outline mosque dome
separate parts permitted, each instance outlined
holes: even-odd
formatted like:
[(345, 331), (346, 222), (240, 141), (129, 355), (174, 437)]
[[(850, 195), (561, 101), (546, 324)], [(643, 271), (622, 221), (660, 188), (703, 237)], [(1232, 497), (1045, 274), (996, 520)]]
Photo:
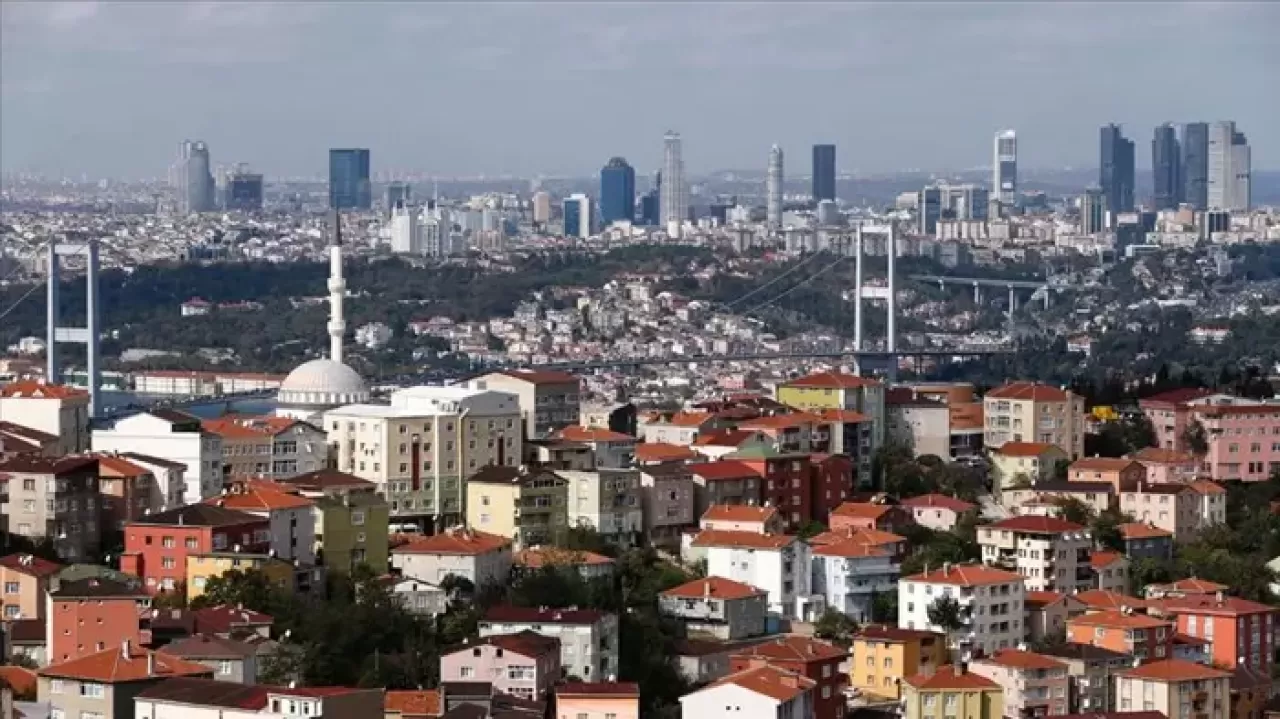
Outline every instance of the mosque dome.
[(305, 363), (294, 369), (281, 384), (278, 394), (278, 403), (284, 407), (327, 409), (348, 404), (367, 402), (370, 397), (368, 387), (356, 371), (344, 364), (330, 359), (316, 359)]

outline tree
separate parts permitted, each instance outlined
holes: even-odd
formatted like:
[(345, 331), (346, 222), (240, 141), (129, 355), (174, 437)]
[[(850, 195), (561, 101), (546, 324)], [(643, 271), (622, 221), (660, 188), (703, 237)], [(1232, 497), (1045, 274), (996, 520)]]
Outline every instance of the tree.
[(927, 608), (927, 616), (930, 623), (949, 634), (953, 633), (961, 629), (964, 624), (963, 611), (957, 599), (949, 595), (943, 595), (934, 600)]
[(1131, 522), (1132, 518), (1112, 509), (1108, 509), (1098, 514), (1091, 523), (1090, 529), (1096, 545), (1102, 548), (1123, 553), (1125, 549), (1123, 537), (1119, 528), (1121, 524)]
[(874, 622), (889, 625), (897, 625), (899, 618), (898, 596), (895, 591), (877, 592), (873, 593), (871, 602), (872, 618)]
[(814, 636), (831, 641), (843, 647), (848, 647), (852, 642), (852, 636), (859, 630), (856, 622), (845, 614), (832, 607), (827, 607), (814, 626)]
[(1209, 450), (1207, 435), (1205, 428), (1198, 420), (1192, 420), (1183, 433), (1183, 441), (1191, 452), (1198, 457), (1204, 456)]
[(1059, 497), (1054, 499), (1054, 504), (1059, 508), (1062, 519), (1083, 526), (1088, 526), (1093, 519), (1094, 511), (1082, 501), (1074, 497)]
[(806, 541), (822, 533), (827, 531), (828, 528), (820, 522), (814, 520), (810, 520), (798, 530), (797, 534), (800, 539)]

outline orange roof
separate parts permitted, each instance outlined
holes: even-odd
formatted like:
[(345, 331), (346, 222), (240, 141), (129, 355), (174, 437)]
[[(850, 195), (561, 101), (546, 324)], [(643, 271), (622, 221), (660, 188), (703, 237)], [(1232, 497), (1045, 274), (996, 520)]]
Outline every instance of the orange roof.
[(581, 381), (577, 376), (565, 372), (550, 370), (514, 369), (499, 372), (509, 377), (524, 380), (533, 384), (577, 384)]
[(1187, 453), (1171, 449), (1146, 447), (1131, 455), (1132, 459), (1145, 463), (1166, 464), (1192, 464), (1195, 460), (1193, 456)]
[(838, 372), (828, 372), (813, 374), (783, 383), (781, 387), (837, 389), (857, 389), (865, 387), (879, 387), (883, 384), (876, 380)]
[(702, 547), (723, 547), (761, 549), (779, 549), (788, 545), (797, 540), (794, 536), (786, 535), (765, 535), (749, 532), (707, 529), (698, 533), (692, 541), (693, 546)]
[(1177, 682), (1229, 678), (1232, 674), (1206, 665), (1198, 664), (1182, 660), (1169, 659), (1160, 661), (1153, 661), (1131, 669), (1118, 672), (1117, 676), (1163, 682)]
[(1268, 614), (1278, 611), (1272, 606), (1232, 596), (1223, 596), (1220, 601), (1216, 594), (1190, 594), (1183, 596), (1149, 600), (1147, 605), (1167, 613), (1227, 616), (1237, 617), (1245, 615)]
[(1035, 515), (1019, 515), (988, 525), (983, 529), (992, 529), (1044, 534), (1057, 534), (1084, 530), (1084, 526), (1055, 517)]
[(984, 397), (989, 399), (1028, 400), (1039, 402), (1064, 402), (1067, 398), (1067, 393), (1061, 389), (1033, 382), (1018, 381), (990, 390)]
[(905, 542), (906, 538), (899, 535), (881, 530), (849, 527), (842, 530), (833, 530), (821, 533), (811, 538), (808, 542), (813, 546), (827, 545), (849, 541), (875, 546), (880, 546)]
[(1105, 590), (1088, 590), (1073, 594), (1073, 598), (1083, 603), (1089, 608), (1096, 609), (1111, 610), (1126, 607), (1141, 608), (1145, 606), (1144, 600), (1119, 593)]
[(661, 592), (663, 596), (692, 599), (713, 598), (731, 600), (767, 595), (766, 590), (742, 583), (716, 576), (691, 581)]
[(1048, 451), (1058, 448), (1054, 444), (1035, 442), (1007, 442), (995, 450), (996, 453), (1006, 456), (1013, 457), (1038, 457)]
[(746, 505), (711, 505), (701, 517), (702, 520), (734, 522), (758, 522), (765, 523), (777, 515), (777, 511), (774, 507)]
[(7, 683), (13, 690), (15, 694), (23, 695), (36, 692), (38, 678), (36, 672), (26, 668), (17, 666), (0, 666), (0, 683)]
[(384, 711), (388, 713), (397, 712), (400, 719), (419, 719), (423, 717), (438, 717), (443, 714), (440, 692), (436, 690), (387, 690), (384, 699)]
[(1090, 563), (1093, 568), (1098, 569), (1104, 568), (1124, 559), (1124, 555), (1113, 551), (1100, 551), (1093, 551), (1090, 556)]
[(89, 396), (87, 391), (65, 385), (55, 384), (47, 384), (43, 382), (34, 380), (22, 380), (7, 384), (0, 388), (0, 397), (7, 398), (63, 399), (68, 399)]
[(1193, 577), (1178, 580), (1164, 586), (1170, 589), (1185, 593), (1208, 594), (1215, 594), (1218, 592), (1225, 592), (1231, 588), (1226, 585)]
[(745, 429), (778, 429), (796, 427), (807, 424), (820, 424), (824, 422), (823, 418), (809, 412), (795, 412), (791, 413), (759, 417), (739, 422), (738, 427)]
[(1128, 540), (1148, 539), (1168, 537), (1173, 537), (1172, 533), (1148, 524), (1136, 522), (1131, 522), (1118, 525), (1118, 529), (1123, 539)]
[(710, 687), (732, 684), (780, 702), (787, 702), (813, 688), (817, 682), (801, 675), (774, 666), (766, 665), (728, 675), (712, 683)]
[(510, 546), (510, 540), (504, 537), (462, 528), (455, 528), (439, 534), (423, 537), (414, 537), (407, 543), (393, 549), (392, 553), (411, 554), (476, 555), (497, 551)]
[(637, 440), (632, 436), (602, 428), (592, 428), (577, 426), (571, 426), (563, 429), (559, 433), (562, 438), (570, 441), (583, 442), (633, 442)]
[[(126, 645), (46, 667), (38, 673), (42, 676), (71, 679), (108, 684), (139, 681), (150, 679), (183, 676), (204, 676), (212, 678), (213, 670), (207, 666), (139, 647)], [(153, 658), (153, 662), (148, 661), (149, 656)]]
[(637, 461), (646, 462), (685, 461), (698, 459), (700, 455), (688, 447), (680, 445), (656, 442), (644, 442), (636, 444), (635, 453)]
[(855, 410), (843, 409), (822, 409), (816, 413), (824, 422), (848, 424), (854, 424), (863, 423), (871, 421), (871, 417)]
[(762, 476), (759, 470), (741, 461), (735, 460), (721, 460), (713, 462), (696, 463), (688, 465), (688, 470), (694, 475), (706, 481), (749, 479), (758, 478)]
[(868, 544), (854, 539), (845, 539), (845, 540), (816, 546), (813, 550), (813, 555), (851, 558), (866, 557), (889, 556), (890, 552), (872, 544)]
[(901, 500), (900, 506), (916, 509), (937, 507), (951, 510), (957, 513), (963, 513), (975, 509), (977, 505), (949, 496), (937, 493), (931, 493)]
[(1009, 668), (1023, 670), (1041, 670), (1064, 669), (1067, 665), (1050, 657), (1032, 652), (1013, 649), (1002, 650), (991, 656), (974, 661), (994, 664)]
[(1073, 624), (1088, 626), (1133, 629), (1151, 629), (1171, 626), (1170, 622), (1158, 619), (1144, 614), (1134, 613), (1126, 613), (1116, 610), (1107, 610), (1082, 614), (1068, 619), (1068, 625)]
[(1135, 465), (1142, 467), (1141, 463), (1131, 459), (1096, 457), (1078, 459), (1069, 466), (1070, 471), (1120, 472), (1124, 471)]
[(714, 430), (703, 433), (694, 440), (693, 446), (709, 446), (738, 447), (747, 441), (759, 436), (757, 432), (744, 430)]
[(998, 689), (1000, 685), (986, 677), (964, 670), (957, 673), (953, 665), (945, 665), (940, 667), (931, 675), (918, 675), (904, 678), (903, 681), (918, 689), (935, 690), (983, 690)]
[(1045, 606), (1053, 604), (1064, 599), (1067, 595), (1061, 592), (1043, 591), (1029, 591), (1025, 593), (1024, 604), (1029, 607), (1034, 606)]
[(266, 416), (231, 416), (214, 419), (207, 419), (202, 421), (202, 426), (205, 430), (229, 439), (240, 439), (273, 437), (298, 424), (307, 424), (298, 420), (286, 417)]
[(954, 403), (949, 405), (949, 412), (950, 426), (952, 430), (972, 430), (984, 428), (984, 405), (980, 402), (969, 402), (967, 403)]
[(686, 427), (698, 427), (713, 419), (714, 415), (707, 412), (688, 412), (682, 411), (674, 414), (667, 423), (672, 425)]
[(99, 453), (95, 455), (98, 460), (100, 473), (105, 471), (109, 477), (139, 477), (151, 474), (151, 471), (124, 458), (112, 455)]
[(851, 518), (870, 519), (878, 519), (891, 511), (895, 505), (870, 503), (866, 502), (843, 502), (832, 511), (832, 515)]
[(1022, 574), (977, 564), (967, 564), (958, 566), (937, 568), (931, 571), (907, 577), (903, 577), (901, 581), (911, 581), (935, 584), (946, 584), (962, 586), (969, 586), (1010, 583), (1022, 584), (1026, 581)]
[(513, 564), (532, 569), (538, 569), (545, 566), (576, 565), (597, 565), (614, 564), (614, 560), (606, 556), (592, 552), (580, 550), (568, 550), (550, 547), (524, 549), (516, 553), (513, 558)]
[(1226, 494), (1227, 490), (1223, 487), (1215, 482), (1203, 479), (1197, 479), (1188, 485), (1192, 490), (1203, 495), (1217, 495)]
[(56, 573), (63, 569), (63, 565), (34, 555), (22, 553), (14, 553), (0, 557), (0, 566), (39, 578), (47, 577)]
[(279, 491), (255, 484), (240, 484), (235, 491), (203, 500), (203, 503), (246, 512), (297, 509), (315, 506), (312, 501), (298, 495)]
[(808, 637), (793, 635), (784, 635), (772, 640), (753, 645), (733, 654), (734, 657), (756, 657), (782, 661), (792, 661), (809, 662), (841, 659), (849, 656), (849, 652), (832, 644)]

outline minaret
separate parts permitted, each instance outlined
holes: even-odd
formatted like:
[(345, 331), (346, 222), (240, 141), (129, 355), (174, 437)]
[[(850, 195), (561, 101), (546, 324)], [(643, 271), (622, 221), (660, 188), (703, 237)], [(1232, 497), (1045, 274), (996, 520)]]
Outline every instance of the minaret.
[(767, 173), (766, 202), (766, 220), (770, 229), (776, 230), (781, 227), (783, 187), (783, 150), (776, 144), (770, 149)]
[(332, 210), (330, 217), (332, 230), (329, 243), (330, 269), (330, 277), (328, 281), (328, 287), (330, 298), (330, 318), (327, 326), (330, 337), (330, 360), (343, 363), (343, 340), (346, 327), (343, 304), (346, 286), (343, 274), (342, 257), (341, 214), (336, 210)]

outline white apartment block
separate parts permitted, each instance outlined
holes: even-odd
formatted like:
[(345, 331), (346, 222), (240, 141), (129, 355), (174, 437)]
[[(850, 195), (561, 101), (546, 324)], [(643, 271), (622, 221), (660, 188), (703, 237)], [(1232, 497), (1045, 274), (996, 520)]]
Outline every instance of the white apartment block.
[(509, 581), (512, 567), (511, 542), (506, 538), (462, 528), (454, 528), (435, 535), (413, 538), (409, 543), (391, 548), (389, 563), (403, 575), (438, 585), (448, 576), (464, 577), (478, 587), (504, 585)]
[(616, 470), (602, 469), (594, 472), (563, 470), (556, 473), (567, 481), (568, 521), (570, 526), (590, 527), (613, 540), (625, 545), (634, 544), (644, 530), (643, 497), (640, 472), (636, 470)]
[(523, 454), (520, 401), (513, 393), (455, 387), (420, 386), (392, 392), (390, 405), (361, 404), (339, 407), (324, 413), (323, 425), (337, 460), (337, 469), (376, 483), (391, 507), (392, 519), (431, 521), (442, 527), (465, 516), (466, 479), (488, 465), (519, 466)]
[(812, 559), (809, 545), (790, 535), (766, 535), (718, 530), (703, 530), (692, 541), (692, 547), (697, 551), (706, 551), (708, 576), (721, 577), (763, 589), (768, 593), (769, 612), (777, 616), (809, 621), (816, 620), (811, 589), (812, 573)]
[[(931, 631), (949, 634), (949, 643), (960, 648), (966, 660), (974, 656), (987, 656), (1004, 649), (1015, 648), (1024, 639), (1025, 629), (1023, 625), (1025, 589), (1025, 577), (1014, 572), (981, 565), (942, 566), (925, 573), (902, 578), (898, 586), (900, 628)], [(948, 633), (929, 619), (928, 608), (943, 596), (952, 597), (959, 603), (961, 615), (961, 627)]]
[(19, 381), (0, 386), (0, 421), (13, 423), (58, 437), (57, 454), (62, 455), (84, 452), (89, 448), (89, 395), (86, 391), (62, 385), (50, 385), (34, 381)]
[(617, 675), (619, 664), (619, 623), (616, 615), (596, 610), (526, 608), (507, 606), (497, 606), (489, 609), (479, 623), (480, 637), (513, 634), (528, 630), (560, 640), (561, 666), (564, 671), (587, 682), (606, 681)]
[(984, 445), (989, 448), (998, 448), (1009, 442), (1037, 442), (1055, 445), (1064, 451), (1072, 461), (1081, 458), (1084, 452), (1085, 410), (1083, 397), (1066, 390), (1030, 382), (1014, 382), (991, 390), (984, 396)]
[(184, 501), (191, 503), (220, 494), (223, 486), (222, 443), (218, 436), (203, 429), (199, 418), (184, 412), (160, 409), (142, 413), (118, 420), (111, 429), (92, 431), (92, 447), (95, 452), (135, 453), (183, 464), (185, 484)]
[(1090, 558), (1093, 546), (1092, 536), (1084, 527), (1055, 517), (1026, 515), (1014, 517), (978, 528), (978, 538), (983, 563), (1016, 572), (1024, 577), (1026, 591), (1055, 591), (1069, 594), (1094, 588), (1095, 580)]
[(861, 624), (873, 621), (872, 607), (875, 594), (894, 592), (900, 568), (889, 553), (879, 548), (850, 541), (813, 547), (813, 590), (824, 597), (827, 606), (834, 608)]

